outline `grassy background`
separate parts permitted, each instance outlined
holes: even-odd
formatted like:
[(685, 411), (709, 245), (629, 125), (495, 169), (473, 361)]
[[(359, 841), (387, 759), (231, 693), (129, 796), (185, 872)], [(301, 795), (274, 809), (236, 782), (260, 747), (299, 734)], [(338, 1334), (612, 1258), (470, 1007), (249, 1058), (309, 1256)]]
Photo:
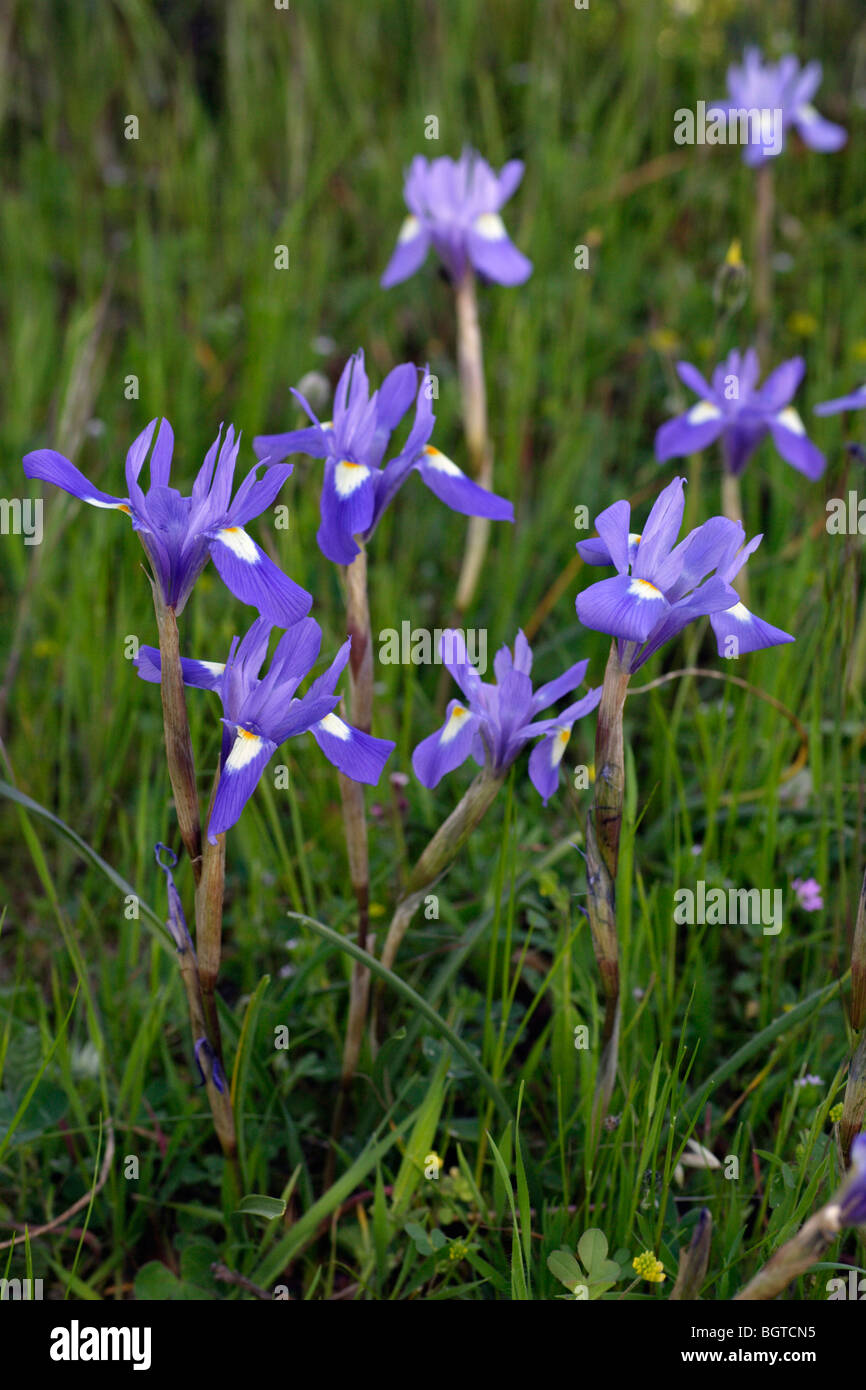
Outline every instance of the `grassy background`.
[[(443, 1049), (441, 1030), (391, 994), (388, 1047), (366, 1066), (337, 1170), (350, 1176), (318, 1206), (351, 961), (287, 909), (348, 933), (352, 919), (335, 774), (307, 739), (288, 748), (289, 793), (264, 782), (229, 843), (223, 1019), (232, 1056), (247, 1021), (237, 1083), (248, 1191), (288, 1197), (286, 1217), (269, 1222), (225, 1211), (206, 1101), (195, 1080), (176, 965), (151, 919), (124, 916), (124, 893), (45, 821), (4, 800), (0, 830), (5, 915), (0, 943), (0, 1120), (21, 1119), (0, 1153), (0, 1223), (20, 1223), (10, 1274), (29, 1270), (72, 1298), (252, 1296), (208, 1273), (215, 1258), (267, 1288), (284, 1281), (295, 1297), (522, 1297), (515, 1250), (522, 1249), (534, 1298), (562, 1293), (545, 1256), (599, 1226), (624, 1264), (617, 1295), (631, 1283), (630, 1256), (654, 1247), (669, 1281), (625, 1296), (665, 1297), (696, 1211), (708, 1204), (716, 1224), (705, 1298), (727, 1299), (834, 1181), (829, 1112), (851, 1044), (840, 997), (826, 992), (846, 968), (863, 851), (862, 540), (825, 534), (824, 501), (859, 483), (839, 418), (809, 424), (830, 462), (821, 483), (810, 486), (763, 444), (743, 481), (746, 529), (766, 536), (749, 569), (754, 608), (798, 641), (742, 660), (736, 672), (777, 702), (712, 679), (674, 681), (628, 699), (630, 798), (620, 897), (627, 1006), (613, 1128), (594, 1154), (586, 1142), (594, 1056), (573, 1047), (574, 1026), (600, 1024), (579, 852), (587, 796), (567, 787), (542, 811), (523, 764), (440, 891), (441, 921), (417, 920), (400, 956), (400, 972), (470, 1048), (520, 1119), (526, 1191), (512, 1137), (472, 1069)], [(778, 162), (773, 362), (805, 352), (801, 413), (866, 376), (863, 148), (866, 120), (866, 27), (846, 4), (620, 3), (576, 11), (564, 0), (349, 5), (295, 0), (287, 13), (260, 0), (10, 4), (0, 22), (3, 197), (0, 201), (0, 421), (4, 496), (26, 496), (19, 457), (42, 444), (63, 448), (99, 487), (118, 491), (126, 445), (154, 414), (173, 421), (176, 480), (189, 481), (222, 420), (252, 435), (298, 422), (288, 389), (313, 367), (334, 380), (348, 353), (363, 345), (375, 381), (399, 360), (428, 361), (440, 380), (436, 442), (462, 461), (451, 295), (434, 264), (387, 295), (377, 287), (403, 214), (402, 171), (415, 152), (456, 154), (469, 142), (495, 164), (519, 155), (527, 172), (505, 220), (536, 269), (525, 287), (482, 291), (482, 321), (498, 490), (515, 499), (517, 526), (497, 529), (471, 625), (488, 629), (490, 651), (531, 627), (540, 679), (585, 655), (600, 682), (607, 642), (577, 629), (574, 509), (630, 496), (639, 515), (672, 472), (653, 461), (654, 429), (685, 401), (672, 369), (679, 355), (706, 366), (753, 334), (752, 304), (720, 326), (712, 282), (733, 237), (749, 252), (755, 182), (735, 150), (674, 147), (673, 110), (723, 93), (725, 69), (747, 42), (825, 62), (818, 105), (850, 130), (845, 152), (822, 157), (794, 144)], [(3, 776), (74, 829), (162, 918), (166, 900), (152, 845), (175, 838), (157, 702), (124, 657), (126, 639), (155, 640), (139, 544), (125, 522), (46, 489), (44, 545), (0, 545)], [(378, 532), (370, 557), (373, 628), (440, 625), (450, 607), (466, 526), (411, 479)], [(285, 492), (292, 529), (252, 528), (315, 602), (328, 653), (342, 637), (338, 576), (315, 546), (320, 464), (299, 458)], [(470, 780), (467, 767), (427, 794), (412, 778), (396, 814), (383, 782), (372, 834), (374, 921), (382, 930), (402, 872)], [(785, 889), (785, 931), (673, 926), (673, 892), (696, 880)], [(396, 769), (434, 724), (438, 670), (379, 665), (376, 732), (397, 739)], [(207, 572), (183, 617), (182, 650), (217, 660), (248, 615)], [(94, 1202), (25, 1250), (20, 1225), (49, 1222), (92, 1188), (111, 1118), (117, 1155)], [(739, 1179), (693, 1169), (679, 1188), (672, 1170), (690, 1127), (718, 1155), (739, 1158)], [(701, 626), (645, 668), (646, 679), (691, 663), (723, 669)], [(190, 718), (202, 776), (218, 755), (213, 703), (193, 693)], [(719, 510), (716, 456), (687, 471), (694, 518)], [(803, 914), (789, 886), (798, 874), (824, 885), (825, 910)], [(513, 1246), (504, 1170), (522, 1191), (524, 1244)], [(792, 1288), (791, 1297), (827, 1297), (821, 1269)], [(432, 1147), (446, 1162), (439, 1182), (425, 1181), (418, 1165)], [(568, 749), (572, 762), (591, 762), (591, 720)], [(863, 1248), (849, 1235), (835, 1256), (863, 1264)], [(590, 271), (573, 269), (576, 244), (590, 245)], [(273, 269), (278, 244), (289, 246), (290, 270)], [(424, 141), (427, 116), (439, 117), (439, 142)], [(362, 1190), (331, 1228), (320, 1220)], [(289, 1051), (273, 1048), (277, 1026), (289, 1026)], [(793, 1087), (805, 1071), (824, 1078), (819, 1088)]]

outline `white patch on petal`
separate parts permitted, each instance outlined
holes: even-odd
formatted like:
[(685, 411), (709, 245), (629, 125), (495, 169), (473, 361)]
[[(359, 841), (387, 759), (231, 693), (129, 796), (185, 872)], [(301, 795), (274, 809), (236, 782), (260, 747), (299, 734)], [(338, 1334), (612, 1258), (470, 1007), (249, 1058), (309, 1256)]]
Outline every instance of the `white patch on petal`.
[(223, 674), (225, 670), (225, 663), (219, 663), (204, 661), (199, 661), (197, 664), (209, 672), (212, 676), (218, 676)]
[(567, 726), (557, 731), (555, 738), (552, 740), (551, 753), (551, 764), (554, 768), (558, 767), (561, 762), (571, 734), (571, 726)]
[(235, 527), (222, 528), (217, 534), (217, 539), (227, 547), (235, 557), (249, 564), (255, 564), (259, 562), (259, 555), (255, 544), (242, 527)]
[(636, 597), (641, 600), (655, 600), (663, 597), (661, 591), (654, 585), (648, 581), (638, 578), (632, 578), (629, 588), (628, 593), (632, 596)]
[(752, 620), (752, 615), (742, 602), (739, 602), (728, 610), (726, 610), (728, 616), (741, 623), (750, 623)]
[(329, 713), (318, 723), (321, 730), (343, 741), (349, 741), (351, 737), (351, 731), (348, 725), (340, 718), (333, 713)]
[(805, 427), (799, 414), (794, 407), (790, 406), (780, 412), (776, 417), (777, 423), (792, 433), (802, 436), (806, 434)]
[(90, 497), (84, 497), (82, 500), (95, 507), (103, 509), (118, 509), (131, 516), (131, 510), (128, 504), (123, 502), (106, 501)]
[(797, 109), (796, 118), (805, 123), (810, 123), (814, 121), (818, 118), (818, 113), (815, 107), (809, 103), (804, 103)]
[(717, 406), (707, 401), (700, 401), (689, 410), (686, 417), (689, 424), (698, 425), (720, 418), (722, 413)]
[(413, 239), (418, 235), (421, 225), (419, 220), (415, 215), (410, 215), (404, 221), (401, 226), (397, 239), (399, 243), (404, 243)]
[(245, 729), (239, 728), (237, 736), (224, 767), (224, 774), (238, 773), (256, 758), (262, 747), (263, 739)]
[(472, 224), (474, 231), (484, 239), (494, 241), (503, 239), (507, 237), (507, 232), (504, 224), (498, 213), (487, 212), (477, 217)]
[(423, 451), (427, 458), (429, 465), (436, 470), (451, 476), (464, 476), (463, 472), (455, 463), (433, 446), (428, 444)]
[(450, 744), (471, 717), (470, 711), (459, 705), (455, 705), (451, 714), (442, 732), (440, 739), (441, 744)]
[(370, 469), (363, 465), (344, 460), (336, 465), (334, 477), (335, 485), (338, 496), (344, 500), (353, 495), (364, 482), (370, 474)]

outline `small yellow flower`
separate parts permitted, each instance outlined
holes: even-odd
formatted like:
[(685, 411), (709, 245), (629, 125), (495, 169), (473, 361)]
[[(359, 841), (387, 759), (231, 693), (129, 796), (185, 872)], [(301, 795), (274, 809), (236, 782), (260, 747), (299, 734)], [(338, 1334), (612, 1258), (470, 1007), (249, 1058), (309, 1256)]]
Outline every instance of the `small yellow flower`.
[(383, 904), (377, 902), (373, 902), (369, 904), (368, 912), (371, 919), (377, 919), (384, 916), (386, 910)]
[(680, 348), (680, 339), (676, 332), (670, 329), (662, 327), (653, 331), (649, 336), (649, 345), (654, 349), (663, 353), (673, 353)]
[(662, 1283), (666, 1278), (662, 1264), (656, 1258), (652, 1251), (647, 1251), (633, 1258), (632, 1265), (638, 1276), (651, 1283)]
[(725, 262), (727, 266), (740, 267), (743, 263), (741, 241), (735, 238), (730, 245), (725, 258)]
[(862, 361), (866, 361), (866, 339), (859, 339), (853, 344), (852, 351), (855, 360)]
[(468, 1245), (463, 1241), (459, 1239), (451, 1240), (448, 1253), (450, 1261), (456, 1262), (465, 1259), (468, 1253)]
[(829, 1112), (829, 1120), (834, 1124), (838, 1124), (841, 1120), (844, 1108), (843, 1103), (840, 1102), (832, 1107)]
[(787, 323), (788, 328), (794, 335), (802, 337), (811, 337), (817, 332), (819, 325), (817, 320), (812, 314), (800, 311), (792, 313), (789, 317)]

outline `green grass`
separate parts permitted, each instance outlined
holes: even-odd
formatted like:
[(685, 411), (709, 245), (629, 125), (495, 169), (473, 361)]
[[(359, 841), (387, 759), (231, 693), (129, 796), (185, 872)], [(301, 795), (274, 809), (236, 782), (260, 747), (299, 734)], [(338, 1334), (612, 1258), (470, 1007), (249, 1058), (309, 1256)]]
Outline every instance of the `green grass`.
[[(625, 714), (631, 773), (619, 887), (625, 1010), (614, 1125), (589, 1142), (600, 1005), (579, 848), (590, 794), (564, 786), (543, 811), (522, 764), (440, 888), (440, 921), (414, 920), (396, 969), (423, 1002), (389, 988), (387, 1045), (364, 1061), (331, 1190), (321, 1187), (347, 1004), (353, 912), (335, 774), (308, 739), (287, 748), (290, 793), (265, 780), (229, 841), (222, 1021), (230, 1062), (247, 1022), (237, 1088), (247, 1192), (286, 1199), (283, 1217), (238, 1216), (227, 1203), (205, 1095), (198, 1088), (153, 844), (177, 841), (155, 694), (126, 660), (127, 639), (156, 640), (139, 542), (124, 521), (46, 489), (44, 544), (1, 537), (2, 777), (80, 836), (89, 853), (38, 811), (1, 799), (0, 1033), (0, 1147), (0, 1239), (17, 1235), (8, 1275), (42, 1277), (60, 1298), (253, 1297), (245, 1287), (213, 1282), (211, 1262), (298, 1298), (548, 1299), (563, 1291), (546, 1258), (598, 1227), (623, 1270), (606, 1297), (666, 1298), (699, 1207), (713, 1211), (713, 1240), (704, 1298), (727, 1300), (832, 1189), (837, 1171), (828, 1111), (841, 1098), (850, 1043), (844, 977), (864, 856), (862, 539), (826, 535), (825, 501), (861, 484), (839, 418), (813, 422), (811, 405), (852, 388), (866, 361), (863, 117), (851, 6), (790, 4), (600, 5), (294, 1), (288, 13), (256, 3), (14, 3), (0, 30), (3, 197), (0, 201), (0, 418), (4, 496), (42, 495), (22, 481), (20, 455), (41, 445), (64, 449), (99, 487), (118, 489), (127, 445), (155, 414), (173, 421), (179, 478), (189, 481), (222, 420), (252, 436), (299, 422), (288, 388), (314, 367), (333, 380), (349, 353), (363, 345), (376, 382), (397, 361), (427, 362), (440, 381), (436, 442), (463, 462), (451, 292), (433, 265), (388, 294), (377, 287), (403, 215), (402, 171), (415, 152), (456, 154), (470, 142), (496, 164), (521, 156), (527, 174), (504, 216), (536, 269), (526, 286), (480, 293), (497, 488), (516, 501), (516, 528), (498, 527), (470, 624), (488, 629), (490, 653), (529, 623), (558, 581), (562, 588), (533, 638), (539, 680), (585, 655), (600, 682), (607, 640), (577, 628), (573, 511), (630, 496), (639, 515), (673, 471), (653, 461), (654, 429), (686, 400), (672, 369), (680, 355), (704, 366), (754, 333), (752, 302), (720, 327), (713, 278), (735, 236), (750, 259), (753, 177), (734, 151), (674, 147), (673, 110), (722, 93), (725, 69), (748, 41), (825, 63), (818, 105), (850, 130), (846, 151), (827, 157), (792, 147), (778, 163), (773, 363), (804, 351), (809, 369), (797, 404), (830, 462), (824, 479), (810, 486), (763, 444), (744, 477), (745, 525), (765, 539), (749, 570), (754, 609), (798, 641), (739, 661), (735, 672), (791, 713), (734, 684), (690, 676), (629, 697)], [(466, 524), (410, 479), (370, 546), (373, 628), (443, 625), (459, 569)], [(311, 591), (329, 654), (343, 637), (338, 576), (315, 546), (320, 463), (300, 458), (284, 492), (292, 526), (251, 528), (294, 579)], [(470, 781), (468, 767), (427, 793), (411, 778), (396, 830), (384, 779), (371, 835), (374, 927), (382, 934), (400, 876)], [(695, 881), (784, 888), (785, 930), (674, 926), (674, 890)], [(396, 769), (434, 726), (438, 668), (377, 666), (376, 732), (397, 740)], [(216, 660), (249, 616), (207, 572), (182, 619), (182, 651)], [(691, 664), (727, 673), (703, 625), (651, 661), (633, 685)], [(191, 729), (203, 778), (217, 760), (219, 732), (211, 696), (190, 694)], [(694, 518), (719, 510), (719, 460), (708, 453), (699, 472), (683, 460)], [(673, 1175), (689, 1135), (740, 1168)], [(649, 1248), (665, 1263), (665, 1285), (633, 1284), (631, 1257)], [(825, 888), (823, 912), (798, 909), (790, 880), (814, 875)], [(831, 1271), (824, 1265), (791, 1286), (788, 1297), (823, 1300)], [(571, 763), (591, 763), (592, 720), (582, 722), (567, 753)], [(863, 1244), (848, 1232), (832, 1259), (864, 1266)], [(85, 1198), (71, 1219), (43, 1236), (35, 1230)], [(437, 1181), (422, 1175), (429, 1149), (445, 1160)], [(112, 1140), (116, 1150), (103, 1185), (88, 1199)], [(576, 244), (590, 245), (590, 270), (573, 269)], [(177, 878), (191, 917), (191, 880), (185, 863)], [(440, 141), (423, 139), (428, 115), (439, 116)], [(138, 116), (139, 139), (123, 139), (126, 116)], [(290, 269), (273, 268), (279, 244), (289, 246)], [(594, 1046), (573, 1045), (583, 1023)], [(822, 1087), (793, 1087), (809, 1071)]]

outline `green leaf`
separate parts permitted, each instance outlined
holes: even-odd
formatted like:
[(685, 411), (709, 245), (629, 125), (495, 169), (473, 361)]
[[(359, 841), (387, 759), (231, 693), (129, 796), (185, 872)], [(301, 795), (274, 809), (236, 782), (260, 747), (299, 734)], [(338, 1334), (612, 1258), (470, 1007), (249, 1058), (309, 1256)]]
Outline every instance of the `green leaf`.
[(583, 1273), (573, 1254), (565, 1249), (558, 1249), (549, 1254), (547, 1260), (548, 1270), (571, 1292), (576, 1284), (584, 1281)]
[(592, 1282), (596, 1276), (596, 1269), (606, 1261), (608, 1252), (608, 1242), (602, 1231), (597, 1228), (589, 1228), (580, 1238), (578, 1245), (578, 1254)]
[(286, 1202), (282, 1199), (259, 1194), (249, 1194), (242, 1199), (237, 1208), (238, 1213), (260, 1216), (270, 1220), (283, 1216), (286, 1209)]

